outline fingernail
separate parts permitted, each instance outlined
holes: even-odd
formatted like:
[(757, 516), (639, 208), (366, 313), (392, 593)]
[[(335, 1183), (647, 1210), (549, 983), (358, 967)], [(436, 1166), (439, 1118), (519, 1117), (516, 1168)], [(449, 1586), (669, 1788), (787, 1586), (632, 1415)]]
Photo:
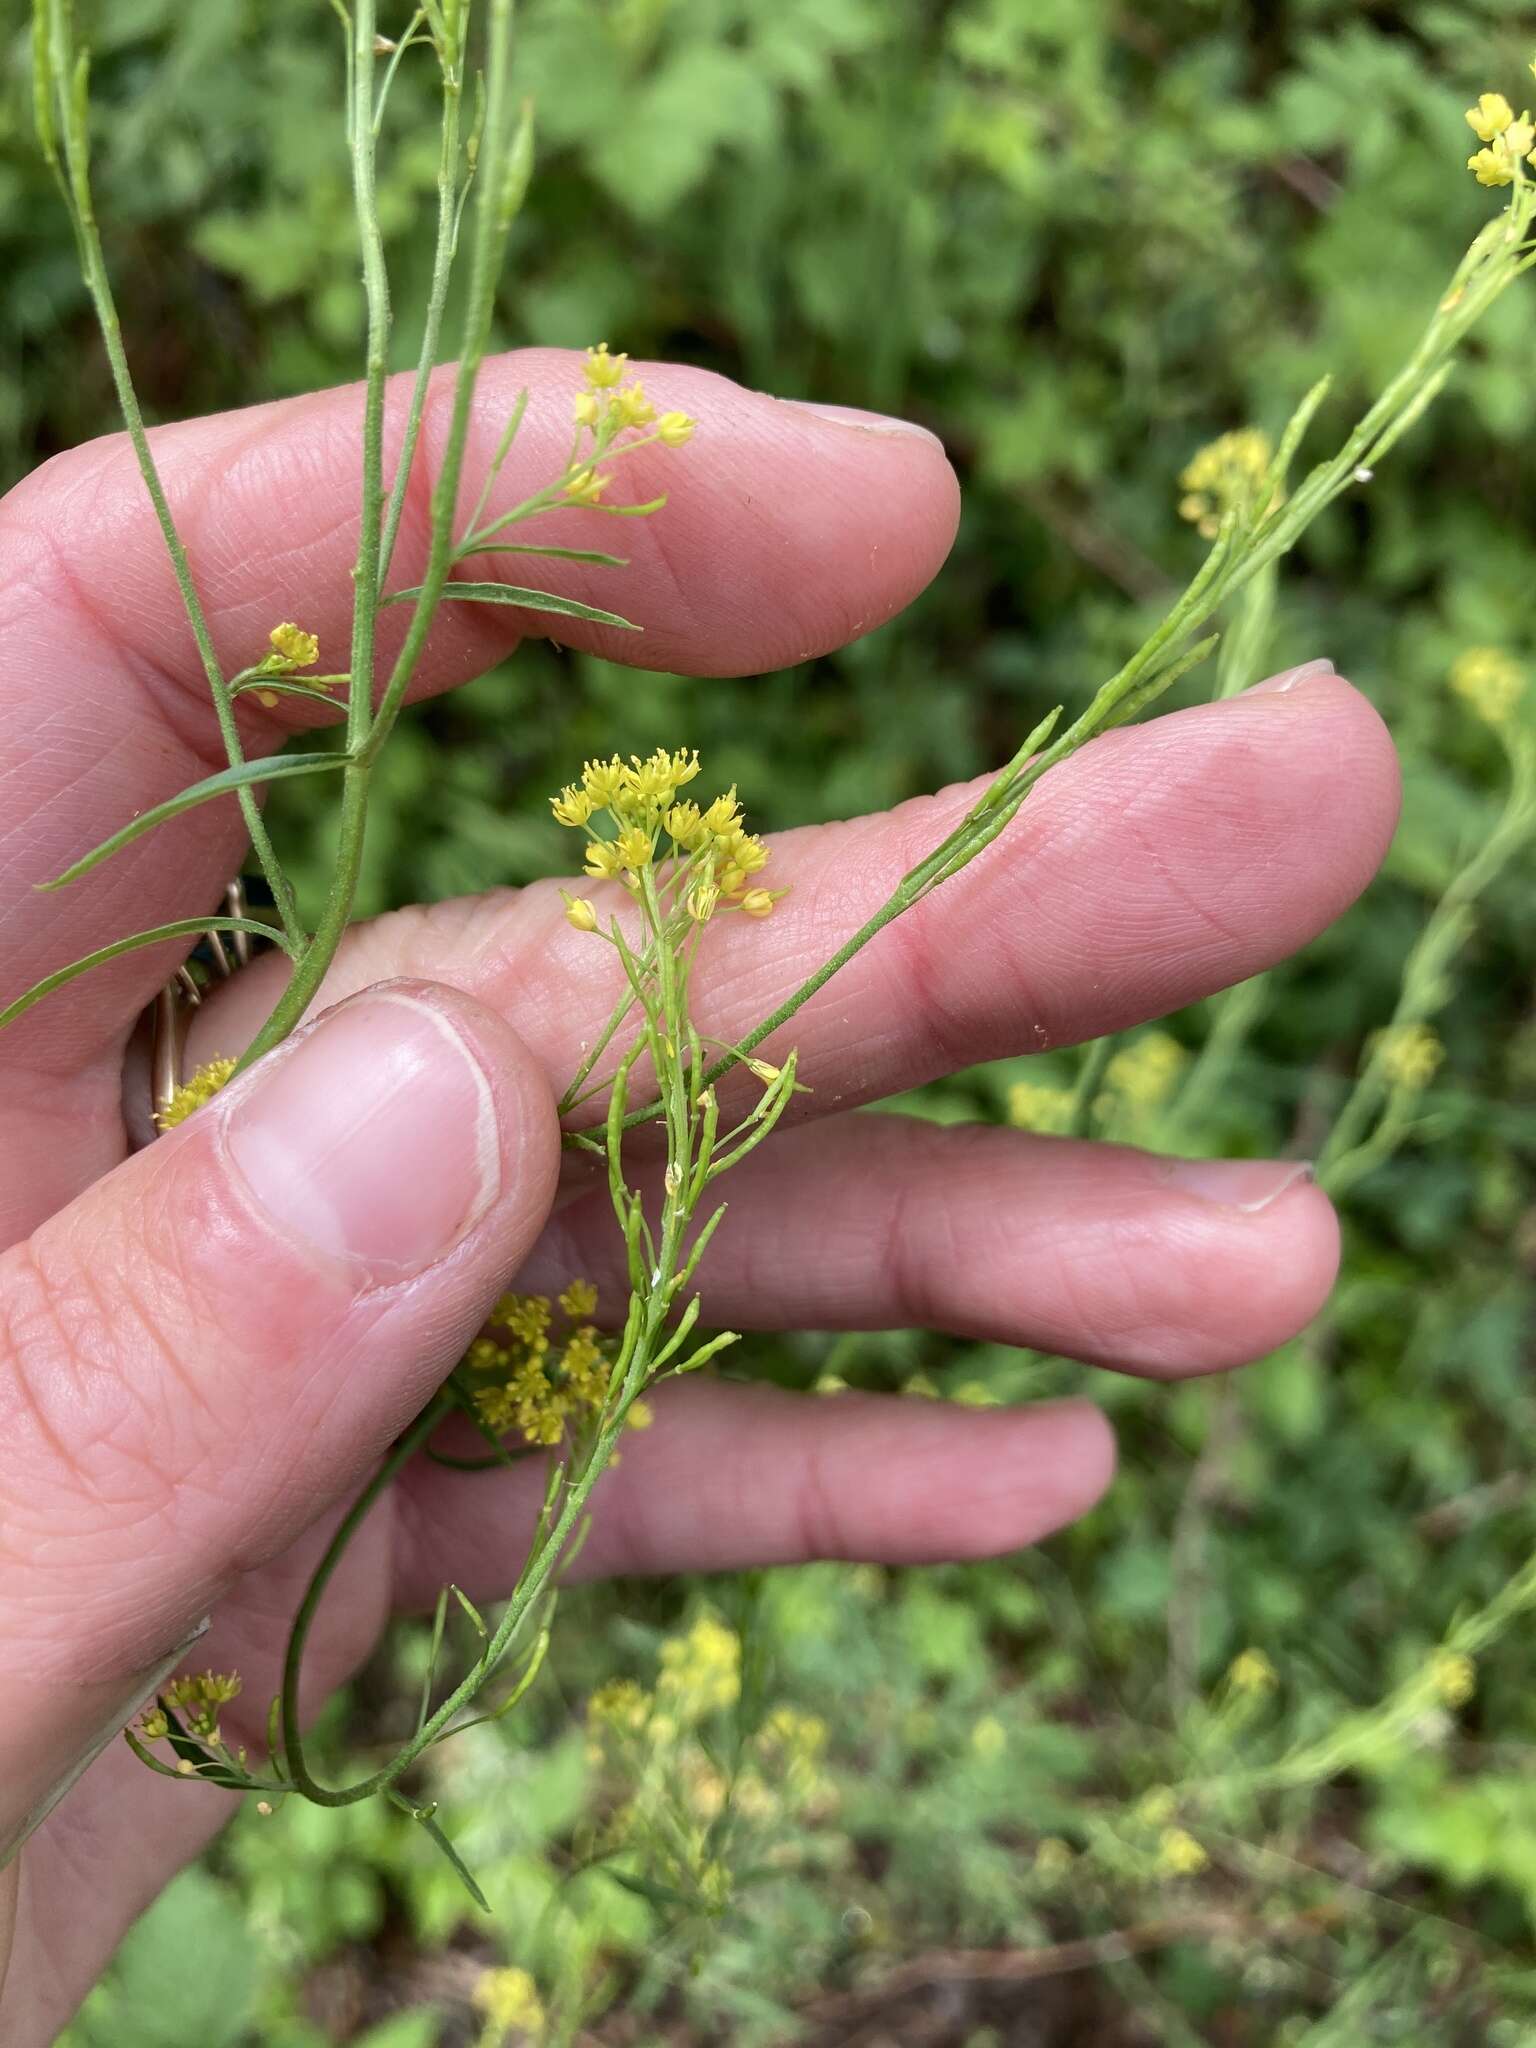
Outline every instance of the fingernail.
[(1177, 1190), (1214, 1204), (1252, 1215), (1268, 1208), (1292, 1188), (1315, 1179), (1312, 1163), (1302, 1161), (1239, 1160), (1177, 1160), (1165, 1162), (1166, 1181)]
[(1318, 658), (1267, 678), (1251, 686), (1244, 694), (1278, 694), (1291, 691), (1310, 681), (1337, 673), (1330, 659)]
[(380, 1283), (406, 1278), (445, 1257), (483, 1214), (499, 1188), (500, 1154), (493, 1097), (483, 1069), (449, 1019), (427, 1003), (403, 994), (372, 991), (323, 1016), (266, 1070), (258, 1066), (225, 1112), (225, 1150), (256, 1202), (280, 1229), (329, 1255), (361, 1265)]
[(916, 422), (844, 406), (800, 400), (784, 399), (779, 402), (822, 419), (867, 433), (888, 436), (915, 437), (942, 446), (938, 436)]

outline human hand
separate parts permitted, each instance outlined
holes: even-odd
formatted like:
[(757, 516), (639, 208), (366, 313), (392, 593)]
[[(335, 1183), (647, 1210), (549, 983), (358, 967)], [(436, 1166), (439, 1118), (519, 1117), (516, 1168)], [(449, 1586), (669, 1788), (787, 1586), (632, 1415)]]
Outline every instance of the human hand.
[[(133, 1025), (175, 958), (141, 953), (71, 987), (0, 1041), (0, 1844), (140, 1697), (208, 1613), (195, 1661), (240, 1669), (258, 1722), (296, 1601), (341, 1505), (442, 1379), (508, 1280), (548, 1293), (579, 1273), (620, 1296), (608, 1205), (561, 1168), (554, 1100), (611, 1000), (607, 964), (545, 886), (389, 916), (350, 937), (323, 997), (344, 1001), (182, 1129), (131, 1157), (122, 1081)], [(801, 1121), (739, 1169), (703, 1278), (706, 1318), (740, 1329), (935, 1326), (1159, 1375), (1216, 1369), (1264, 1354), (1307, 1321), (1331, 1283), (1337, 1234), (1326, 1199), (1282, 1162), (1179, 1166), (1120, 1149), (842, 1114), (942, 1072), (1131, 1025), (1263, 970), (1309, 940), (1365, 886), (1396, 820), (1396, 767), (1380, 721), (1341, 679), (1318, 675), (1104, 737), (1051, 775), (999, 842), (861, 955), (796, 1018)], [(60, 895), (32, 888), (133, 812), (220, 763), (216, 732), (165, 559), (127, 447), (113, 439), (52, 462), (0, 506), (0, 904), (7, 995), (125, 929), (207, 911), (243, 854), (233, 805), (195, 810)], [(988, 1412), (849, 1394), (807, 1407), (769, 1388), (691, 1383), (669, 1390), (604, 1487), (579, 1572), (704, 1570), (829, 1555), (906, 1562), (1009, 1551), (1082, 1513), (1109, 1480), (1113, 1448), (1098, 1412), (1079, 1402)], [(664, 367), (644, 373), (655, 401), (701, 416), (708, 429), (666, 473), (667, 513), (631, 529), (621, 608), (645, 626), (642, 659), (677, 672), (751, 674), (824, 651), (896, 613), (938, 570), (955, 529), (956, 485), (936, 441), (912, 429), (849, 422)], [(162, 431), (155, 443), (221, 650), (237, 666), (280, 617), (345, 640), (359, 400), (334, 393)], [(0, 2038), (21, 2048), (51, 2040), (131, 1918), (229, 1811), (214, 1788), (165, 1786), (116, 1745), (92, 1765), (0, 1882), (18, 1886), (15, 1951), (0, 1996)], [(859, 923), (975, 795), (955, 790), (854, 824), (773, 833), (775, 883), (794, 887), (768, 924), (712, 927), (700, 974), (700, 1026), (737, 1038)], [(530, 1468), (472, 1476), (413, 1467), (347, 1554), (308, 1667), (316, 1702), (363, 1658), (393, 1606), (428, 1603), (445, 1578), (492, 1600), (519, 1562), (537, 1491)], [(505, 494), (559, 462), (573, 370), (541, 353), (491, 367), (479, 403), (482, 468), (516, 388), (535, 393)], [(447, 689), (507, 651), (508, 614), (453, 605), (438, 624), (425, 682)], [(199, 1012), (193, 1058), (239, 1050), (270, 1002), (281, 963), (261, 961)], [(309, 712), (248, 710), (250, 751), (270, 751)], [(635, 641), (573, 624), (569, 641), (633, 659)], [(600, 603), (614, 594), (570, 564), (569, 594)]]

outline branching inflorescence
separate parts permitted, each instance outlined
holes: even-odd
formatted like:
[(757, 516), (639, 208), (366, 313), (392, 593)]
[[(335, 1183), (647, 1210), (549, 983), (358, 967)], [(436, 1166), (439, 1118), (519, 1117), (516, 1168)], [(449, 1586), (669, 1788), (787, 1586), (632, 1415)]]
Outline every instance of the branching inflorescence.
[[(540, 1666), (559, 1569), (579, 1540), (594, 1486), (658, 1380), (708, 1365), (735, 1337), (700, 1333), (695, 1274), (723, 1212), (716, 1183), (772, 1133), (796, 1091), (794, 1050), (756, 1053), (861, 948), (996, 841), (1041, 778), (1093, 738), (1135, 717), (1215, 648), (1218, 617), (1236, 618), (1220, 687), (1235, 687), (1245, 633), (1282, 560), (1321, 512), (1362, 483), (1443, 389), (1465, 336), (1536, 256), (1536, 135), (1498, 93), (1467, 115), (1482, 145), (1470, 164), (1481, 184), (1512, 188), (1507, 208), (1474, 239), (1405, 365), (1331, 456), (1292, 486), (1289, 471), (1328, 393), (1326, 380), (1305, 396), (1274, 445), (1252, 428), (1226, 435), (1185, 472), (1182, 510), (1212, 545), (1169, 614), (1063, 731), (1058, 710), (1040, 722), (959, 825), (903, 878), (887, 901), (740, 1043), (707, 1044), (692, 1019), (691, 983), (720, 917), (768, 918), (782, 893), (767, 877), (769, 849), (746, 828), (734, 789), (701, 804), (694, 752), (592, 762), (552, 800), (555, 821), (586, 838), (583, 893), (565, 896), (569, 924), (612, 950), (623, 976), (618, 1003), (561, 1099), (569, 1146), (601, 1159), (626, 1260), (629, 1300), (604, 1334), (594, 1288), (577, 1281), (558, 1298), (506, 1295), (448, 1382), (398, 1442), (341, 1523), (302, 1600), (262, 1761), (224, 1743), (218, 1718), (240, 1681), (210, 1672), (171, 1683), (127, 1739), (149, 1768), (275, 1799), (295, 1794), (331, 1807), (384, 1795), (423, 1824), (480, 1897), (432, 1814), (401, 1791), (403, 1776), (431, 1746), (520, 1698)], [(227, 756), (223, 770), (138, 815), (47, 886), (70, 884), (137, 838), (201, 803), (235, 799), (275, 907), (272, 922), (240, 915), (192, 917), (125, 937), (49, 975), (0, 1011), (2, 1025), (102, 961), (155, 946), (180, 956), (209, 932), (264, 938), (289, 958), (288, 984), (249, 1046), (198, 1070), (156, 1106), (162, 1130), (176, 1126), (298, 1025), (320, 991), (353, 909), (375, 766), (402, 710), (442, 603), (496, 604), (633, 631), (624, 616), (526, 585), (465, 576), (492, 556), (563, 559), (619, 570), (621, 557), (514, 534), (575, 507), (623, 518), (658, 513), (666, 501), (616, 502), (624, 462), (643, 449), (681, 450), (696, 430), (686, 414), (657, 411), (622, 354), (587, 351), (564, 466), (529, 497), (492, 511), (528, 402), (522, 394), (482, 478), (465, 478), (471, 414), (509, 232), (532, 173), (533, 119), (513, 94), (512, 0), (423, 0), (394, 39), (380, 33), (377, 0), (332, 0), (345, 37), (345, 105), (366, 303), (358, 545), (347, 666), (322, 674), (318, 639), (301, 622), (281, 621), (247, 667), (226, 675), (214, 648), (191, 564), (166, 499), (126, 358), (90, 186), (89, 58), (76, 36), (72, 0), (33, 0), (35, 111), (40, 144), (59, 181), (131, 443), (168, 550)], [(483, 1617), (455, 1587), (441, 1593), (413, 1736), (384, 1765), (347, 1787), (322, 1784), (307, 1758), (298, 1706), (305, 1645), (332, 1573), (361, 1522), (407, 1461), (423, 1454), (465, 1471), (542, 1458), (544, 1498), (516, 1586), (498, 1617)], [(436, 238), (420, 359), (408, 386), (399, 456), (385, 474), (386, 375), (392, 312), (374, 185), (391, 86), (411, 51), (430, 53), (442, 88)], [(257, 787), (297, 775), (338, 778), (336, 852), (325, 897), (308, 923), (258, 809)], [(460, 281), (462, 314), (447, 422), (417, 581), (393, 581), (402, 516), (451, 291)], [(248, 759), (236, 713), (247, 694), (270, 709), (285, 695), (333, 708), (346, 724), (341, 748)], [(1395, 1020), (1335, 1143), (1341, 1171), (1381, 1143), (1381, 1107), (1405, 1084), (1410, 1012)], [(625, 1136), (642, 1121), (664, 1131), (659, 1191), (648, 1194), (630, 1180)], [(387, 605), (410, 608), (398, 654), (379, 661), (377, 619)], [(1532, 768), (1525, 748), (1506, 840), (1530, 830)], [(467, 1662), (438, 1692), (453, 1617), (472, 1632)], [(1468, 676), (1464, 691), (1504, 731), (1497, 677)], [(449, 1454), (433, 1439), (454, 1418), (483, 1445), (475, 1458)]]

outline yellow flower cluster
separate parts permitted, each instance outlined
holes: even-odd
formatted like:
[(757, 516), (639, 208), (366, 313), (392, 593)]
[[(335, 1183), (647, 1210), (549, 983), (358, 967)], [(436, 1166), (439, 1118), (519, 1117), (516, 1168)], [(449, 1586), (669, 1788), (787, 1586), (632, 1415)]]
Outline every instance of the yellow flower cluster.
[(188, 1079), (177, 1087), (167, 1103), (156, 1110), (155, 1120), (162, 1133), (180, 1125), (222, 1089), (234, 1074), (237, 1064), (235, 1058), (227, 1057), (200, 1065)]
[(1162, 1106), (1170, 1097), (1190, 1055), (1169, 1033), (1151, 1029), (1144, 1032), (1111, 1059), (1104, 1074), (1109, 1087), (1125, 1102), (1137, 1110), (1151, 1110)]
[(1525, 689), (1525, 674), (1521, 664), (1503, 650), (1488, 645), (1466, 650), (1454, 663), (1450, 675), (1451, 686), (1481, 719), (1496, 728), (1508, 724)]
[(1183, 494), (1178, 507), (1180, 516), (1196, 526), (1203, 538), (1216, 539), (1225, 513), (1234, 508), (1245, 516), (1270, 511), (1279, 500), (1275, 492), (1262, 507), (1257, 502), (1274, 454), (1270, 439), (1261, 429), (1245, 428), (1226, 433), (1200, 449), (1179, 476)]
[(730, 1707), (739, 1699), (741, 1676), (741, 1642), (737, 1633), (711, 1615), (702, 1615), (684, 1637), (667, 1640), (661, 1648), (661, 1671), (657, 1685), (657, 1700), (682, 1724), (693, 1724)]
[[(593, 880), (618, 879), (637, 889), (642, 871), (669, 862), (664, 882), (676, 881), (691, 919), (705, 923), (723, 904), (759, 918), (769, 915), (783, 891), (773, 892), (754, 880), (769, 862), (769, 848), (747, 831), (734, 787), (705, 807), (679, 794), (701, 772), (697, 751), (657, 749), (650, 756), (587, 761), (579, 783), (569, 784), (549, 801), (556, 823), (586, 833), (585, 874)], [(576, 930), (597, 932), (601, 925), (596, 909), (587, 898), (567, 899), (567, 919)]]
[(471, 1993), (472, 2003), (486, 2018), (486, 2029), (483, 2039), (488, 2048), (498, 2048), (509, 2033), (520, 2032), (527, 2036), (537, 2035), (544, 2028), (545, 2014), (533, 1977), (525, 1970), (515, 1966), (485, 1970), (478, 1978)]
[[(1510, 185), (1524, 179), (1523, 165), (1536, 166), (1536, 126), (1528, 110), (1516, 116), (1509, 100), (1499, 92), (1482, 93), (1476, 105), (1466, 110), (1465, 119), (1483, 146), (1467, 158), (1467, 168), (1473, 172), (1480, 186), (1495, 188)], [(1536, 59), (1530, 67), (1536, 75)]]
[(1068, 1129), (1073, 1099), (1071, 1090), (1022, 1079), (1009, 1087), (1007, 1099), (1007, 1115), (1010, 1125), (1039, 1133), (1062, 1134)]
[(1472, 1697), (1476, 1682), (1476, 1669), (1473, 1659), (1466, 1654), (1442, 1648), (1435, 1651), (1430, 1661), (1429, 1672), (1430, 1685), (1436, 1696), (1445, 1706), (1461, 1707)]
[(1414, 1023), (1390, 1027), (1381, 1037), (1380, 1050), (1384, 1075), (1393, 1087), (1421, 1089), (1428, 1085), (1444, 1059), (1444, 1048), (1436, 1033), (1427, 1024)]
[(1228, 1683), (1234, 1692), (1246, 1695), (1256, 1695), (1272, 1691), (1278, 1683), (1277, 1673), (1271, 1661), (1264, 1652), (1255, 1648), (1248, 1648), (1241, 1652), (1233, 1661), (1227, 1672)]
[(319, 660), (319, 644), (316, 636), (291, 622), (284, 622), (273, 628), (268, 638), (274, 654), (286, 666), (300, 669), (312, 666)]
[[(475, 1390), (474, 1405), (485, 1424), (499, 1435), (516, 1431), (530, 1444), (550, 1446), (560, 1442), (570, 1422), (601, 1413), (608, 1397), (611, 1363), (597, 1329), (587, 1319), (597, 1310), (597, 1290), (587, 1281), (575, 1281), (558, 1298), (558, 1309), (569, 1326), (556, 1347), (551, 1338), (555, 1312), (548, 1297), (507, 1294), (496, 1303), (487, 1330), (470, 1345), (466, 1361), (472, 1369), (497, 1376), (494, 1383)], [(632, 1410), (632, 1425), (642, 1428), (650, 1418), (637, 1419)]]
[(1160, 1874), (1175, 1878), (1195, 1875), (1205, 1868), (1209, 1859), (1201, 1844), (1185, 1829), (1175, 1826), (1164, 1830), (1159, 1839), (1156, 1857), (1156, 1867)]
[[(624, 382), (629, 361), (626, 354), (611, 355), (606, 341), (585, 352), (584, 385), (573, 401), (573, 418), (580, 435), (590, 436), (588, 459), (580, 459), (565, 486), (565, 495), (576, 504), (599, 505), (612, 477), (597, 466), (614, 447), (618, 435), (630, 431), (642, 432), (645, 442), (680, 448), (693, 437), (696, 422), (681, 410), (658, 413), (638, 379)], [(623, 445), (623, 452), (643, 444), (632, 442)]]
[[(200, 1674), (186, 1674), (175, 1679), (162, 1690), (161, 1699), (180, 1714), (188, 1731), (200, 1741), (214, 1743), (219, 1739), (219, 1709), (240, 1695), (242, 1682), (237, 1672), (217, 1673), (210, 1669)], [(170, 1734), (170, 1721), (159, 1704), (145, 1712), (141, 1719), (141, 1732), (147, 1740), (163, 1739)]]

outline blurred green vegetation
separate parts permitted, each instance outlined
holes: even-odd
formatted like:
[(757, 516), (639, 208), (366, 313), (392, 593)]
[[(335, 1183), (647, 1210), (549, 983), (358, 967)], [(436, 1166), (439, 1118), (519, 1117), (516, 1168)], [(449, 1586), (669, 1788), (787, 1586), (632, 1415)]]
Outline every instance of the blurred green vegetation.
[[(513, 1722), (445, 1751), (433, 1792), (498, 1911), (487, 1926), (403, 1817), (380, 1809), (247, 1815), (138, 1928), (71, 2039), (80, 2048), (419, 2048), (479, 2038), (467, 1997), (487, 1962), (534, 1969), (558, 2040), (709, 2042), (1508, 2044), (1536, 2041), (1536, 1700), (1528, 1625), (1518, 1620), (1478, 1659), (1473, 1695), (1405, 1716), (1316, 1782), (1165, 1800), (1295, 1752), (1422, 1675), (1456, 1618), (1491, 1601), (1536, 1550), (1536, 1411), (1528, 1368), (1536, 1108), (1528, 874), (1511, 873), (1483, 900), (1438, 1027), (1448, 1049), (1401, 1152), (1352, 1194), (1343, 1280), (1322, 1327), (1230, 1385), (1150, 1386), (927, 1333), (753, 1345), (753, 1370), (1018, 1401), (1074, 1387), (1103, 1400), (1123, 1445), (1119, 1485), (1079, 1530), (1008, 1562), (902, 1574), (832, 1566), (760, 1580), (587, 1591), (564, 1600), (551, 1672)], [(1465, 174), (1464, 104), (1491, 85), (1517, 96), (1536, 21), (1505, 1), (953, 0), (528, 0), (521, 49), (544, 149), (501, 312), (506, 343), (590, 341), (707, 364), (761, 388), (911, 415), (943, 435), (966, 484), (965, 522), (949, 567), (905, 619), (823, 662), (729, 687), (642, 676), (542, 648), (416, 718), (396, 740), (369, 856), (368, 908), (530, 877), (558, 859), (541, 799), (583, 754), (686, 740), (745, 790), (762, 829), (884, 804), (992, 764), (1053, 701), (1073, 705), (1138, 642), (1199, 547), (1175, 515), (1177, 471), (1214, 434), (1249, 421), (1274, 429), (1324, 369), (1338, 378), (1318, 435), (1338, 430), (1391, 371), (1492, 202)], [(1113, 1098), (1112, 1128), (1211, 1152), (1312, 1149), (1394, 997), (1412, 938), (1497, 813), (1506, 771), (1494, 738), (1445, 687), (1455, 656), (1476, 644), (1533, 660), (1531, 290), (1503, 303), (1445, 398), (1358, 499), (1317, 526), (1285, 577), (1268, 666), (1326, 651), (1382, 708), (1405, 755), (1408, 810), (1385, 876), (1339, 926), (1270, 980), (1230, 1073), (1185, 1129), (1159, 1099)], [(98, 10), (101, 203), (142, 392), (161, 418), (302, 390), (354, 375), (360, 306), (338, 122), (335, 23), (322, 0), (117, 0)], [(815, 1799), (763, 1798), (710, 1890), (660, 1884), (643, 1850), (622, 1863), (631, 1887), (576, 1870), (627, 1795), (578, 1729), (589, 1689), (619, 1672), (652, 1682), (657, 1644), (705, 1603), (742, 1631), (752, 1678), (737, 1713), (682, 1737), (657, 1765), (687, 1811), (701, 1774), (781, 1701), (827, 1724)], [(7, 476), (111, 424), (109, 390), (61, 217), (29, 148), (22, 31), (14, 25), (0, 136), (0, 468)], [(404, 79), (383, 201), (408, 362), (435, 149), (423, 80)], [(929, 1114), (1000, 1119), (1020, 1078), (1070, 1086), (1078, 1056), (1052, 1053), (926, 1090)], [(355, 1692), (349, 1740), (381, 1733), (420, 1644), (406, 1631)], [(315, 814), (274, 803), (311, 879), (325, 856)], [(1277, 1676), (1246, 1691), (1223, 1674), (1253, 1648)], [(1211, 1025), (1198, 1011), (1166, 1027), (1192, 1050)], [(1180, 1875), (1175, 1826), (1206, 1858)]]

